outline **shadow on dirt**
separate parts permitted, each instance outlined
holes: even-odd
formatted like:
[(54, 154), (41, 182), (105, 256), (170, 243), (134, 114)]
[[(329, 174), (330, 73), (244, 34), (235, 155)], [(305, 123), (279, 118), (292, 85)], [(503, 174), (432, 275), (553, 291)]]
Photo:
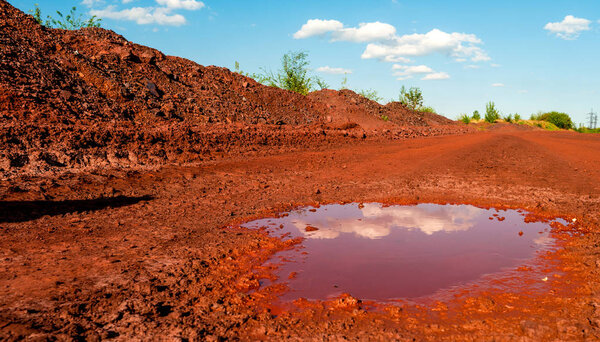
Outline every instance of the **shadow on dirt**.
[(0, 201), (0, 223), (11, 223), (31, 221), (46, 215), (53, 216), (76, 212), (94, 211), (109, 208), (116, 208), (135, 204), (144, 201), (153, 200), (152, 196), (131, 197), (121, 196), (109, 198), (101, 198), (89, 200), (44, 201)]

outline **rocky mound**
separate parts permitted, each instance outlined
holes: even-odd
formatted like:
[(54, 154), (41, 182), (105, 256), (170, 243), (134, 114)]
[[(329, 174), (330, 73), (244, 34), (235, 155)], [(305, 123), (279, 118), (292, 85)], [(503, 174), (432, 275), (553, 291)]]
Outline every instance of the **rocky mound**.
[[(395, 124), (427, 126), (421, 116), (401, 108), (391, 111), (350, 91), (323, 91), (306, 96), (260, 84), (242, 75), (214, 66), (205, 67), (183, 58), (167, 56), (156, 50), (132, 43), (114, 32), (98, 28), (68, 31), (43, 27), (4, 0), (0, 0), (0, 150), (0, 176), (43, 172), (48, 170), (184, 163), (204, 160), (227, 152), (247, 153), (265, 148), (287, 149), (340, 141), (340, 137), (366, 137), (363, 133), (348, 133), (342, 129), (359, 125), (367, 129)], [(408, 130), (391, 136), (403, 137), (417, 135), (418, 130)], [(343, 127), (327, 127), (328, 118), (337, 122), (350, 123)], [(450, 131), (443, 129), (431, 129), (422, 134)], [(386, 114), (390, 122), (381, 119)]]
[(399, 102), (391, 102), (385, 105), (380, 104), (364, 97), (351, 90), (346, 89), (338, 91), (326, 89), (309, 94), (308, 98), (327, 105), (329, 112), (329, 120), (335, 125), (348, 125), (354, 123), (366, 129), (388, 128), (395, 125), (404, 126), (422, 126), (445, 125), (453, 124), (454, 122), (442, 116), (433, 113), (417, 112), (411, 110)]
[(324, 105), (308, 100), (299, 94), (260, 85), (251, 79), (219, 67), (204, 67), (183, 58), (166, 56), (157, 50), (131, 43), (114, 32), (96, 28), (71, 31), (48, 29), (37, 24), (32, 17), (21, 12), (2, 0), (0, 4), (0, 86), (3, 90), (0, 104), (4, 119), (52, 122), (77, 119), (126, 120), (136, 121), (170, 119), (194, 123), (213, 122), (225, 122), (306, 124), (320, 121), (327, 111)]

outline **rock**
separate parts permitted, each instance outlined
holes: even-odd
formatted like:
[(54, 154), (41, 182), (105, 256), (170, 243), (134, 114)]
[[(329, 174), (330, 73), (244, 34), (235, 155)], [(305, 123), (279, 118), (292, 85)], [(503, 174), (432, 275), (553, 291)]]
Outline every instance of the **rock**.
[(155, 83), (148, 81), (147, 81), (145, 85), (151, 94), (158, 98), (162, 97), (161, 96), (160, 92)]
[(305, 227), (305, 231), (308, 232), (318, 231), (319, 229), (313, 226), (308, 225)]

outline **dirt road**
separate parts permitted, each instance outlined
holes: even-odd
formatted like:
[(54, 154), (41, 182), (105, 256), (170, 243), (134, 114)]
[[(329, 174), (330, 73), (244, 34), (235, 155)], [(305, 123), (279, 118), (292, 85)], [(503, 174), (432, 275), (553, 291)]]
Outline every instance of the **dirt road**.
[[(390, 142), (363, 142), (341, 147), (326, 147), (262, 157), (237, 157), (190, 167), (166, 167), (158, 171), (100, 171), (90, 174), (67, 174), (50, 178), (17, 178), (0, 183), (0, 339), (37, 338), (144, 340), (303, 339), (491, 340), (592, 340), (600, 338), (600, 261), (598, 257), (600, 210), (600, 137), (567, 132), (522, 131), (504, 128), (486, 132)], [(325, 303), (299, 302), (297, 310), (283, 311), (269, 306), (271, 291), (258, 290), (249, 295), (246, 290), (258, 288), (257, 274), (270, 272), (259, 265), (286, 244), (257, 232), (221, 228), (226, 225), (305, 204), (376, 201), (389, 203), (448, 202), (500, 207), (523, 208), (544, 216), (561, 216), (577, 222), (574, 226), (581, 233), (557, 234), (563, 249), (540, 258), (535, 263), (551, 276), (545, 289), (532, 291), (527, 269), (507, 281), (509, 290), (469, 288), (453, 298), (424, 305), (411, 304), (369, 311), (359, 299), (348, 297)]]

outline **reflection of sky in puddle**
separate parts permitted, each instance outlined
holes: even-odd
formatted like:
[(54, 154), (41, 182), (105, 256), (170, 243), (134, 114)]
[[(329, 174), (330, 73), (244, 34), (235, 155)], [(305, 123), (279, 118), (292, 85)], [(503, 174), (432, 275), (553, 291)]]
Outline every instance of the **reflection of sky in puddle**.
[[(465, 205), (445, 205), (423, 204), (412, 206), (384, 206), (374, 203), (368, 203), (363, 206), (355, 204), (322, 206), (318, 208), (305, 208), (291, 212), (286, 217), (257, 220), (243, 225), (249, 228), (267, 227), (269, 233), (279, 236), (287, 233), (293, 237), (305, 237), (300, 254), (298, 250), (280, 252), (270, 261), (278, 264), (282, 257), (291, 260), (280, 264), (277, 273), (280, 280), (288, 283), (290, 290), (282, 299), (291, 300), (301, 297), (312, 299), (323, 299), (346, 292), (363, 299), (386, 300), (396, 298), (411, 298), (433, 294), (438, 290), (475, 281), (484, 275), (515, 267), (534, 256), (535, 251), (551, 245), (554, 240), (548, 235), (549, 225), (540, 222), (524, 223), (524, 214), (512, 210), (500, 211), (483, 209)], [(288, 280), (290, 272), (296, 272), (297, 276)], [(306, 230), (310, 226), (318, 230)]]
[[(473, 218), (479, 209), (474, 207), (444, 206), (433, 208), (418, 206), (394, 206), (384, 207), (374, 203), (366, 203), (362, 209), (352, 206), (345, 207), (339, 206), (326, 208), (327, 215), (316, 215), (311, 212), (296, 213), (299, 217), (295, 219), (294, 226), (307, 238), (330, 239), (336, 238), (342, 233), (352, 233), (358, 236), (371, 239), (378, 239), (388, 236), (392, 229), (410, 229), (419, 230), (428, 235), (441, 231), (447, 232), (469, 230), (474, 224)], [(320, 229), (316, 231), (308, 232), (304, 229), (309, 225)]]

